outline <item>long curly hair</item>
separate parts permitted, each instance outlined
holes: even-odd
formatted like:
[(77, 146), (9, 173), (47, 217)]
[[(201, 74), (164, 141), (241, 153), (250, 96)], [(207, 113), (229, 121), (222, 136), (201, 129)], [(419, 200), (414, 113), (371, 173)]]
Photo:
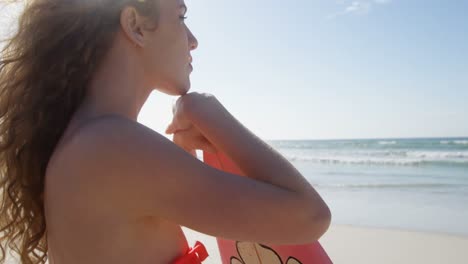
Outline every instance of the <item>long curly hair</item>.
[(18, 28), (10, 38), (6, 39), (0, 54), (0, 240), (1, 255), (0, 263), (4, 263), (7, 251), (12, 250), (20, 256), (21, 263), (46, 263), (48, 249), (43, 197), (45, 173), (50, 157), (72, 116), (86, 95), (86, 89), (95, 71), (111, 46), (116, 34), (120, 28), (120, 15), (123, 8), (130, 5), (136, 8), (140, 15), (153, 19), (157, 23), (159, 16), (158, 0), (25, 0), (20, 2), (24, 7), (18, 21)]

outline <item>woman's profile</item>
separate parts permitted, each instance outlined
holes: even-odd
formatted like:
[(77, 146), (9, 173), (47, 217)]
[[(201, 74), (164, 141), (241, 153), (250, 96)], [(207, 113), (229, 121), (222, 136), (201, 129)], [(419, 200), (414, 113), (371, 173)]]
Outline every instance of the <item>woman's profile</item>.
[[(237, 121), (214, 95), (190, 92), (191, 52), (197, 48), (197, 40), (184, 22), (187, 8), (183, 0), (28, 0), (20, 17), (17, 31), (3, 46), (0, 64), (0, 148), (1, 178), (0, 239), (3, 264), (7, 251), (15, 251), (24, 263), (77, 264), (118, 263), (172, 263), (190, 248), (182, 231), (181, 225), (209, 235), (235, 240), (282, 244), (298, 244), (316, 240), (326, 232), (330, 223), (330, 211), (318, 193), (286, 159)], [(137, 122), (139, 112), (149, 95), (155, 90), (165, 94), (179, 97), (173, 109), (174, 116), (165, 133), (173, 135), (173, 141)], [(195, 149), (212, 152), (223, 151), (249, 177), (241, 177), (212, 168), (193, 156)]]

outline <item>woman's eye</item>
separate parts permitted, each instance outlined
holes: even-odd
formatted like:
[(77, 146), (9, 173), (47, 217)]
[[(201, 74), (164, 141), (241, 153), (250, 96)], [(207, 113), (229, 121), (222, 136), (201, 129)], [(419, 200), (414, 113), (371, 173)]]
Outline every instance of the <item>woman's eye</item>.
[(188, 18), (186, 16), (182, 16), (181, 15), (180, 19), (184, 20)]

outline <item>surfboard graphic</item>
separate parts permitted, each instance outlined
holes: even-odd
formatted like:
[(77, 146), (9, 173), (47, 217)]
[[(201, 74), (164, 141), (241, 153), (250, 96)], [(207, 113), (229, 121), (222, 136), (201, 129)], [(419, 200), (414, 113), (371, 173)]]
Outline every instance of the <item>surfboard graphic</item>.
[[(217, 242), (220, 253), (222, 264), (332, 264), (332, 262), (318, 241), (313, 243), (302, 245), (264, 245), (257, 243), (227, 240), (221, 238), (217, 238)], [(223, 153), (211, 154), (207, 152), (203, 152), (203, 159), (205, 163), (213, 167), (224, 171), (242, 176), (245, 176), (239, 168)]]

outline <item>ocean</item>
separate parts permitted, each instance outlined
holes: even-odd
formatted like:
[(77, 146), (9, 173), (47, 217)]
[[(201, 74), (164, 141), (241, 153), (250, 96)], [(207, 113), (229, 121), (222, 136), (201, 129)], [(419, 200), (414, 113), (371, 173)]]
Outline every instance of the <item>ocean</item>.
[(468, 236), (468, 138), (434, 138), (430, 139), (370, 139), (348, 140), (275, 140), (267, 142), (288, 159), (316, 189), (327, 203), (332, 211), (332, 223), (368, 227), (375, 227), (441, 233)]

